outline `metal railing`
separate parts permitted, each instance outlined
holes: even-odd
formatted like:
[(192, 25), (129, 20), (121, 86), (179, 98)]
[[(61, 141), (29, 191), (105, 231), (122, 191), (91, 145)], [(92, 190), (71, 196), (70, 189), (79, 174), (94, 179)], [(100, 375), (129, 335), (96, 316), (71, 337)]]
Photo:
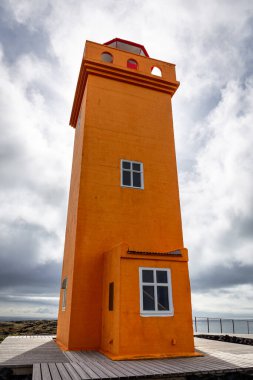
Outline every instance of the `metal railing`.
[(253, 319), (236, 319), (220, 318), (198, 317), (193, 317), (193, 325), (194, 333), (213, 333), (230, 334), (253, 334)]

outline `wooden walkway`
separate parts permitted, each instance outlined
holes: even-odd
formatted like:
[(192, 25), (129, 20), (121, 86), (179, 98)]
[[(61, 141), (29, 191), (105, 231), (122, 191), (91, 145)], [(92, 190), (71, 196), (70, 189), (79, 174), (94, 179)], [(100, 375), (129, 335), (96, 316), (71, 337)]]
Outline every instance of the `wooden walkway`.
[[(205, 353), (204, 357), (159, 359), (127, 361), (112, 361), (100, 353), (95, 351), (76, 351), (61, 352), (52, 339), (47, 337), (7, 337), (0, 346), (0, 366), (8, 366), (33, 365), (33, 380), (65, 380), (131, 378), (138, 378), (138, 380), (145, 378), (170, 378), (180, 376), (209, 373), (219, 373), (241, 371), (248, 369), (253, 370), (253, 346), (249, 346), (195, 338), (195, 344), (197, 349)], [(9, 348), (6, 352), (4, 348)]]
[(0, 366), (28, 366), (40, 362), (68, 362), (67, 358), (61, 351), (55, 343), (52, 336), (8, 336), (0, 345)]

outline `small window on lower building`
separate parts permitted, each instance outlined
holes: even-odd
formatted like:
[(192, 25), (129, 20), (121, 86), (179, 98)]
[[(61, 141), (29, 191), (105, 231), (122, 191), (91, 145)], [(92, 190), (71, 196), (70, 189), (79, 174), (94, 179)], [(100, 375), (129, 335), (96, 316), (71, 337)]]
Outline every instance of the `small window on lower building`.
[(62, 287), (61, 285), (62, 293), (62, 310), (64, 311), (66, 309), (67, 299), (67, 278), (64, 278), (63, 282), (62, 280)]
[(121, 160), (121, 186), (124, 187), (131, 187), (135, 188), (144, 189), (143, 163), (134, 161)]
[(172, 291), (171, 282), (171, 274), (170, 269), (156, 268), (148, 268), (139, 268), (140, 284), (140, 311), (141, 315), (146, 316), (168, 316), (173, 315), (174, 311), (173, 310)]

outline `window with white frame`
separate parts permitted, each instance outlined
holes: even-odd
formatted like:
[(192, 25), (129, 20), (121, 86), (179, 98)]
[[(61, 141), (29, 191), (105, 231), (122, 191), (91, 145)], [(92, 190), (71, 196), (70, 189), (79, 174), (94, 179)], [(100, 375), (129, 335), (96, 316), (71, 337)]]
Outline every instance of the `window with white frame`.
[(171, 277), (171, 273), (170, 269), (157, 268), (139, 267), (140, 289), (140, 311), (141, 315), (146, 316), (168, 316), (173, 315), (173, 303), (172, 296)]
[(64, 311), (66, 309), (67, 293), (67, 278), (64, 278), (63, 282), (62, 280), (62, 284), (61, 288), (63, 293), (62, 296), (62, 310)]
[(134, 161), (122, 160), (121, 161), (121, 186), (126, 187), (130, 187), (135, 188), (144, 189), (143, 165), (143, 163)]

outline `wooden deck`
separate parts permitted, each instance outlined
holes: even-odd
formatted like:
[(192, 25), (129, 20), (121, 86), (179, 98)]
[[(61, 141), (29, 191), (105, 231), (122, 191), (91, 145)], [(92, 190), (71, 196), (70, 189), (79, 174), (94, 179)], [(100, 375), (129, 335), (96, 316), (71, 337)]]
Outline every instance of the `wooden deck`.
[(57, 346), (54, 341), (52, 336), (8, 336), (0, 345), (0, 366), (28, 366), (34, 363), (43, 362), (49, 363), (50, 362), (68, 362), (66, 357)]
[(197, 349), (205, 353), (205, 357), (159, 359), (127, 361), (112, 361), (100, 353), (95, 351), (75, 351), (62, 352), (56, 345), (51, 337), (7, 337), (0, 346), (0, 366), (22, 366), (33, 365), (33, 380), (70, 380), (93, 379), (136, 378), (139, 380), (145, 378), (167, 378), (197, 374), (243, 371), (247, 369), (253, 370), (253, 346), (249, 346), (195, 338), (195, 344)]

